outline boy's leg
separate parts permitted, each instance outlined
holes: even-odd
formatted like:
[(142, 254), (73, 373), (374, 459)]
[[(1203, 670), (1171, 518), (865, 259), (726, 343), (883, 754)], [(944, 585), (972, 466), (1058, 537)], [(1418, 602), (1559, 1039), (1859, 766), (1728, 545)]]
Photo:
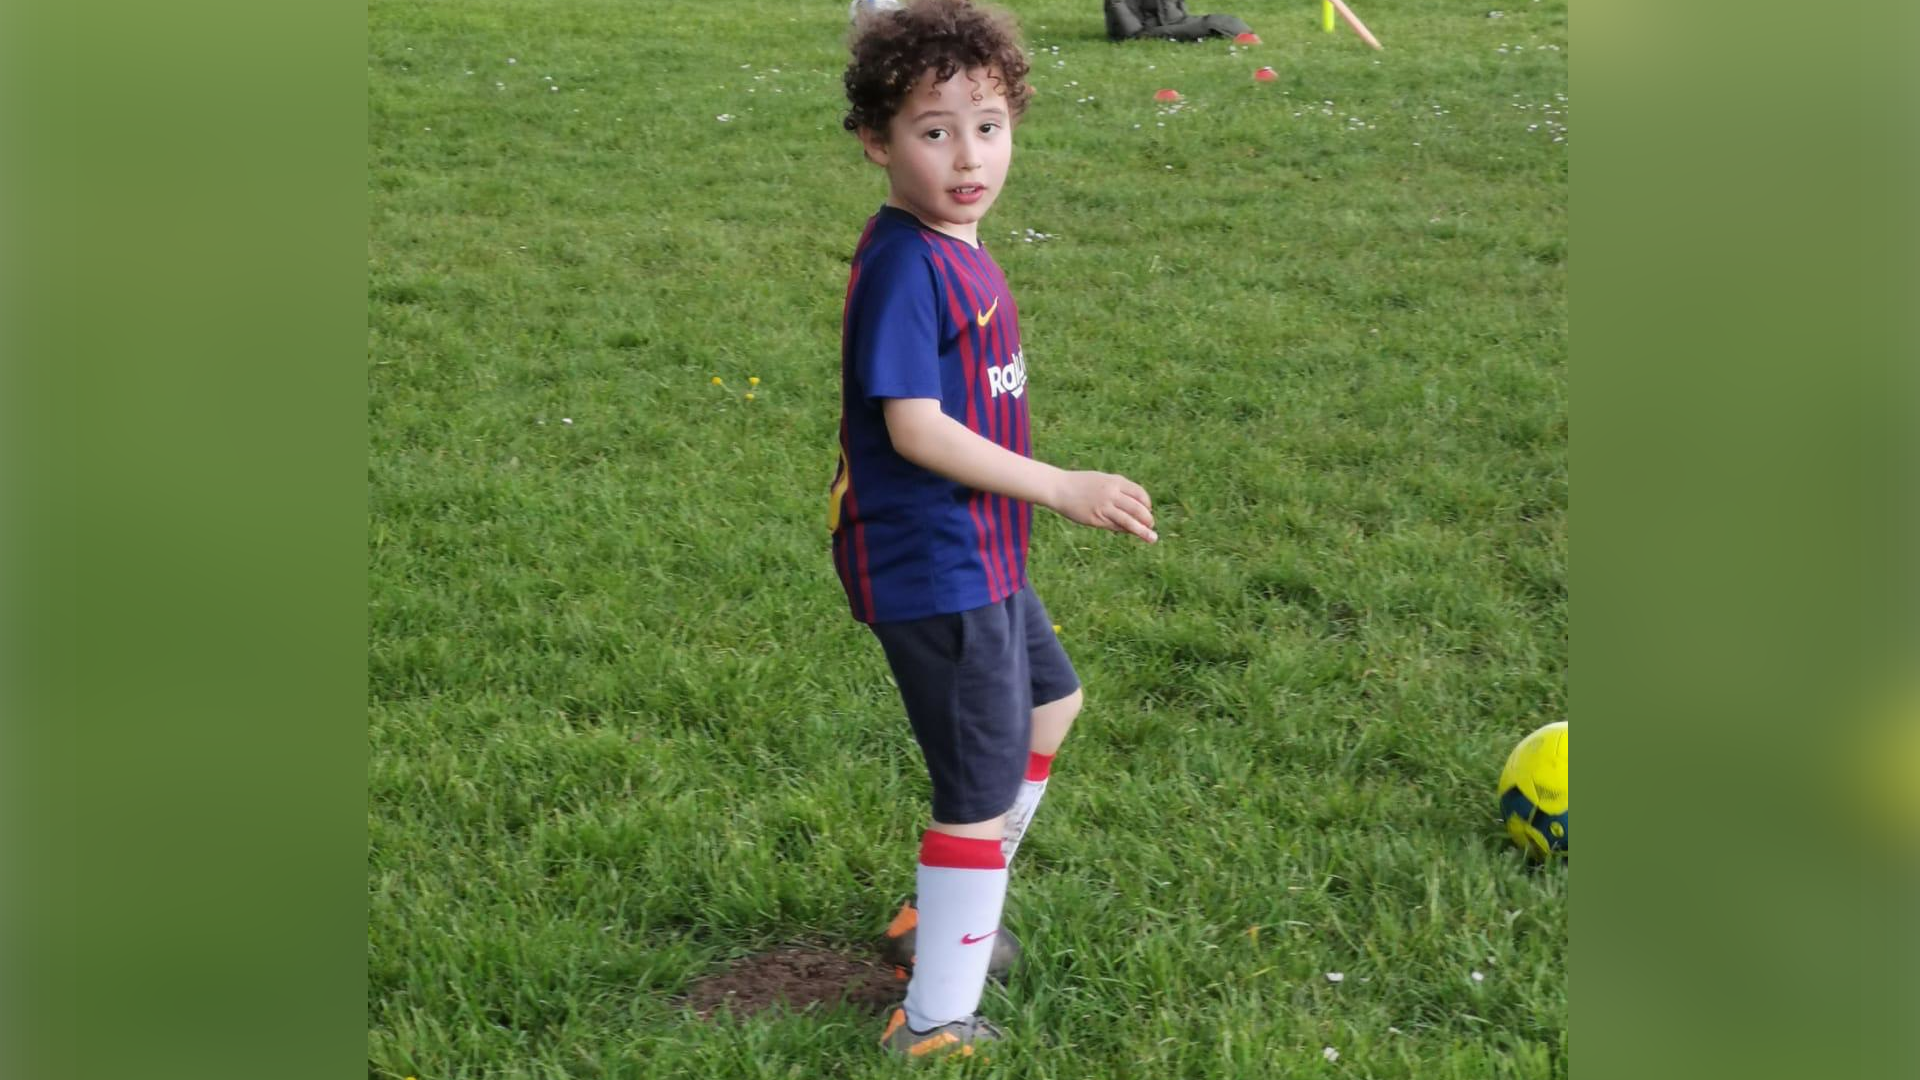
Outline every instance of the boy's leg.
[(916, 874), (915, 960), (904, 1006), (904, 1022), (913, 1032), (925, 1032), (975, 1015), (997, 936), (1007, 877), (1001, 846), (1005, 813), (1019, 787), (1030, 740), (1031, 701), (1023, 636), (1016, 633), (1011, 603), (1004, 602), (962, 613), (906, 623), (873, 626), (886, 651), (932, 781), (934, 825), (923, 833)]
[(1066, 697), (1036, 707), (1032, 713), (1032, 733), (1030, 741), (1030, 753), (1050, 758), (1056, 754), (1070, 731), (1074, 720), (1083, 705), (1085, 691), (1076, 689)]
[[(917, 892), (901, 908), (886, 928), (882, 942), (882, 957), (898, 968), (900, 978), (906, 979), (908, 970), (916, 966), (920, 913)], [(932, 822), (929, 830), (965, 839), (979, 840), (1000, 844), (1004, 838), (1006, 815), (1001, 815), (983, 822), (964, 824)], [(1003, 926), (996, 932), (989, 958), (988, 977), (1004, 980), (1019, 958), (1021, 945)], [(923, 885), (916, 870), (916, 887)]]
[(904, 1006), (911, 1029), (921, 1032), (974, 1014), (985, 984), (1006, 891), (1007, 869), (999, 847), (1005, 816), (997, 816), (986, 821), (966, 824), (936, 823), (924, 834), (916, 874), (917, 918), (914, 967)]
[(968, 824), (953, 824), (936, 821), (931, 823), (930, 830), (961, 838), (982, 839), (998, 839), (1003, 835), (1005, 816), (1001, 815), (983, 822)]
[(1011, 862), (1045, 792), (1053, 761), (1085, 699), (1076, 673), (1052, 629), (1051, 617), (1029, 584), (1014, 599), (1020, 607), (1021, 628), (1026, 644), (1032, 701), (1043, 703), (1032, 709), (1028, 757), (1024, 778), (1008, 813), (1001, 851), (1007, 862)]
[(1035, 708), (1032, 714), (1032, 734), (1027, 769), (1013, 806), (1005, 817), (1005, 829), (1002, 835), (1003, 858), (1010, 864), (1047, 788), (1052, 761), (1079, 711), (1084, 698), (1083, 692), (1077, 689), (1066, 697)]

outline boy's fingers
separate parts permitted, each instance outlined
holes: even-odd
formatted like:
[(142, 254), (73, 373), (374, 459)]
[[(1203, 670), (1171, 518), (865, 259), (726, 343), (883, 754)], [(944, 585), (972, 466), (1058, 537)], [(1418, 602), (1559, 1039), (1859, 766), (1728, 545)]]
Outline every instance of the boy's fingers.
[(1116, 504), (1112, 511), (1104, 513), (1103, 517), (1109, 522), (1109, 526), (1117, 531), (1130, 532), (1149, 543), (1157, 542), (1157, 534), (1146, 524), (1138, 520), (1123, 508)]
[(1128, 514), (1150, 528), (1154, 525), (1154, 521), (1150, 508), (1140, 501), (1122, 496), (1115, 500), (1115, 505)]

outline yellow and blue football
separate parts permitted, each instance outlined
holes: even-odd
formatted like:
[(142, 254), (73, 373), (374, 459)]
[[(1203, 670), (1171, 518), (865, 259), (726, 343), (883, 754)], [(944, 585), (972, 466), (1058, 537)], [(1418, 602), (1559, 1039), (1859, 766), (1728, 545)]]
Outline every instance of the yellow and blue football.
[(1564, 857), (1568, 854), (1568, 723), (1563, 721), (1546, 725), (1528, 735), (1513, 749), (1501, 771), (1498, 786), (1499, 801), (1507, 832), (1531, 856), (1543, 859), (1553, 855)]

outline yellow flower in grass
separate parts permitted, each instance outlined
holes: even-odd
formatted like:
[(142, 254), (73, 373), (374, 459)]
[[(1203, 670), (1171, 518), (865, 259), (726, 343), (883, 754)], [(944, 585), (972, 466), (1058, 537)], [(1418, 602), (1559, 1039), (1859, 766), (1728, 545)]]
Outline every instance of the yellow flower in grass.
[(746, 401), (751, 401), (755, 400), (755, 395), (751, 392), (749, 392), (744, 395)]
[(723, 380), (720, 376), (715, 376), (710, 379), (712, 385), (717, 386), (723, 386)]
[(750, 376), (748, 381), (750, 386), (758, 386), (761, 380), (756, 376)]

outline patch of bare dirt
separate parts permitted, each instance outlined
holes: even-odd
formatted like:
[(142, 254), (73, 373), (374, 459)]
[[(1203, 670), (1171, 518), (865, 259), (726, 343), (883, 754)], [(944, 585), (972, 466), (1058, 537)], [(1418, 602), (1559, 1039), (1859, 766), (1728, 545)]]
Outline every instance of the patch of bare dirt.
[(809, 947), (785, 947), (732, 962), (721, 970), (692, 982), (686, 1001), (701, 1019), (709, 1019), (722, 1008), (743, 1017), (781, 1004), (796, 1011), (819, 1005), (846, 1004), (878, 1016), (904, 996), (906, 984), (889, 965)]

